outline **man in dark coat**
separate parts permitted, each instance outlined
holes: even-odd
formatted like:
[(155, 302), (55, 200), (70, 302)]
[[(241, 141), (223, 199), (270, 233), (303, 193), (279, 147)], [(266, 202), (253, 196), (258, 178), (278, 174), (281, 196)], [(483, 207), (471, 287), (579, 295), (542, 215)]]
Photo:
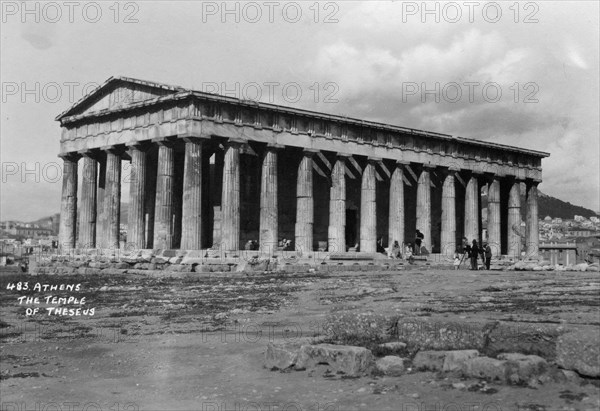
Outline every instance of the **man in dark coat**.
[(471, 263), (471, 270), (478, 270), (477, 259), (478, 261), (478, 256), (480, 253), (480, 248), (479, 248), (477, 240), (473, 239), (472, 244), (469, 257), (470, 257)]
[(492, 257), (492, 252), (491, 248), (487, 242), (486, 241), (483, 245), (484, 261), (486, 269), (486, 270), (490, 270), (491, 259)]

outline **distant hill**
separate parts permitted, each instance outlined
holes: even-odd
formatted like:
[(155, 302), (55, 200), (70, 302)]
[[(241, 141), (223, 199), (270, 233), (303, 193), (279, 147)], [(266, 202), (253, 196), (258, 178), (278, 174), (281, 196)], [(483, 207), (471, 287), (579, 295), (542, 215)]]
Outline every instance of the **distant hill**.
[[(554, 197), (544, 194), (540, 192), (538, 200), (538, 205), (539, 209), (538, 214), (541, 219), (545, 218), (547, 216), (554, 218), (573, 219), (576, 214), (587, 218), (592, 217), (598, 214), (592, 210), (566, 202)], [(523, 195), (522, 201), (524, 201), (524, 197)]]
[[(598, 214), (592, 210), (566, 202), (554, 197), (539, 192), (538, 201), (538, 215), (540, 219), (544, 219), (547, 215), (553, 218), (573, 219), (576, 214), (587, 218), (592, 217)], [(521, 214), (523, 221), (525, 221), (526, 213), (526, 197), (523, 188), (521, 191)], [(487, 198), (484, 194), (482, 197), (482, 208), (487, 208)]]

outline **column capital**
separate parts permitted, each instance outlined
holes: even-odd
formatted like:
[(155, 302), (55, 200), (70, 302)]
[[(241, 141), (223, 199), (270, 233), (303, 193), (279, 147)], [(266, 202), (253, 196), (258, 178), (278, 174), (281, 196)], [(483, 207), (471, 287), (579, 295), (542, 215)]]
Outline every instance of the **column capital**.
[(159, 146), (163, 146), (171, 148), (174, 146), (174, 142), (172, 138), (160, 137), (156, 138), (151, 139), (151, 142), (156, 144)]
[(482, 177), (485, 181), (489, 183), (494, 181), (495, 180), (500, 180), (501, 176), (493, 172), (491, 172), (487, 171), (489, 172), (484, 172), (482, 175)]
[(443, 174), (446, 175), (455, 175), (453, 174), (460, 171), (460, 169), (458, 166), (454, 165), (442, 165), (438, 166), (438, 170)]
[(526, 181), (522, 179), (521, 179), (514, 175), (507, 175), (503, 177), (505, 180), (511, 183), (520, 183)]
[(193, 139), (204, 140), (208, 140), (211, 138), (210, 135), (203, 135), (193, 132), (184, 132), (186, 133), (181, 133), (177, 135), (178, 140), (179, 139)]
[(397, 160), (396, 162), (396, 166), (400, 167), (410, 165), (410, 162), (405, 160)]
[(79, 155), (84, 158), (90, 158), (96, 160), (98, 156), (99, 152), (99, 150), (95, 149), (85, 149), (77, 152), (78, 154)]
[(370, 162), (374, 163), (378, 163), (382, 161), (382, 158), (378, 157), (369, 157), (371, 156), (367, 157), (367, 161)]
[(235, 146), (239, 147), (240, 146), (247, 144), (248, 142), (247, 140), (239, 138), (229, 138), (225, 143), (226, 145)]
[(313, 149), (305, 148), (302, 152), (303, 156), (310, 157), (311, 157), (319, 153), (321, 151), (317, 149)]
[(111, 146), (106, 146), (100, 147), (100, 151), (102, 151), (106, 153), (110, 153), (118, 156), (122, 155), (125, 150), (124, 146), (120, 147), (119, 147), (115, 145), (109, 145)]
[(338, 152), (337, 154), (336, 152), (336, 157), (338, 157), (340, 159), (345, 160), (350, 158), (354, 156), (351, 154)]
[(209, 139), (205, 137), (195, 136), (189, 136), (181, 137), (183, 136), (178, 136), (178, 138), (186, 143), (201, 143), (207, 140)]
[(65, 161), (78, 161), (81, 156), (81, 154), (77, 152), (71, 152), (67, 153), (61, 153), (57, 156), (60, 158), (64, 160)]
[(430, 171), (434, 170), (437, 166), (430, 163), (416, 163), (412, 164), (412, 163), (409, 165), (414, 165), (417, 169), (418, 170), (423, 170)]
[(269, 143), (266, 145), (266, 149), (269, 150), (277, 150), (284, 149), (285, 147), (285, 146), (280, 144), (274, 143)]
[(146, 141), (133, 141), (125, 144), (126, 148), (127, 151), (136, 150), (143, 151), (147, 151), (152, 146)]

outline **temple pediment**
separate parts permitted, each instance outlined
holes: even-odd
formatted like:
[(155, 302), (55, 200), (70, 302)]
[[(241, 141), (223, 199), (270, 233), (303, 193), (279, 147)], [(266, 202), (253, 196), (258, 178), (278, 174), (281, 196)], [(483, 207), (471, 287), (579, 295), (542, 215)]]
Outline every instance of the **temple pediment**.
[(56, 120), (72, 116), (93, 114), (122, 108), (148, 100), (175, 93), (185, 89), (179, 87), (144, 81), (122, 77), (111, 77), (107, 81), (77, 102), (67, 110), (59, 115)]

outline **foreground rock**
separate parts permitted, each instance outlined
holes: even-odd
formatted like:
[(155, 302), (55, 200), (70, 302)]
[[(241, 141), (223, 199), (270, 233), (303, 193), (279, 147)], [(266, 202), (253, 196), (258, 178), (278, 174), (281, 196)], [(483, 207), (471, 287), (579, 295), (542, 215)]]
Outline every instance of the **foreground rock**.
[(440, 371), (442, 370), (446, 354), (446, 351), (419, 351), (416, 355), (413, 360), (413, 366), (418, 370)]
[(300, 348), (300, 345), (291, 343), (269, 343), (265, 355), (265, 366), (269, 369), (277, 369), (282, 370), (287, 369), (295, 365), (297, 361)]
[(445, 319), (425, 318), (404, 318), (397, 321), (396, 325), (397, 339), (406, 343), (409, 348), (414, 347), (426, 350), (457, 350), (476, 349), (481, 351), (485, 347), (487, 336), (496, 324), (488, 321), (477, 322), (455, 321), (449, 321)]
[(479, 356), (479, 352), (476, 350), (456, 350), (454, 351), (420, 351), (413, 360), (414, 367), (419, 370), (440, 371), (450, 372), (453, 371), (460, 371), (465, 361)]
[(586, 330), (577, 331), (565, 334), (559, 337), (556, 346), (556, 362), (559, 366), (568, 370), (574, 370), (583, 375), (594, 377), (600, 377), (600, 346), (598, 343), (600, 340), (600, 333), (598, 329)]
[(389, 376), (399, 376), (403, 374), (405, 370), (404, 363), (405, 360), (403, 358), (396, 356), (386, 356), (378, 360), (377, 360), (375, 365), (377, 370), (383, 374)]
[(551, 361), (556, 357), (556, 342), (561, 332), (559, 330), (557, 326), (541, 324), (505, 323), (498, 323), (493, 328), (488, 335), (486, 345), (483, 351), (486, 355), (494, 357), (500, 353), (515, 352), (532, 355), (537, 355)]
[(476, 350), (459, 350), (457, 351), (448, 351), (445, 356), (443, 364), (442, 369), (445, 372), (460, 371), (464, 363), (471, 358), (475, 358), (479, 356), (479, 352)]
[(391, 326), (394, 322), (393, 318), (381, 314), (370, 312), (363, 312), (357, 313), (351, 312), (347, 313), (341, 312), (336, 312), (328, 316), (325, 323), (324, 328), (325, 333), (331, 338), (341, 343), (361, 344), (367, 344), (374, 341), (379, 341), (391, 338), (390, 332)]
[(514, 384), (528, 383), (546, 373), (548, 369), (548, 363), (542, 358), (535, 355), (525, 355), (518, 353), (507, 353), (498, 355), (498, 359), (506, 361), (507, 374), (506, 375), (507, 381)]
[(307, 369), (316, 367), (319, 364), (328, 364), (335, 373), (342, 373), (348, 376), (360, 376), (368, 373), (373, 365), (373, 356), (370, 350), (362, 347), (325, 344), (320, 344), (316, 345), (305, 345), (301, 346), (295, 368), (298, 369)]
[(481, 378), (490, 381), (506, 382), (507, 378), (506, 371), (507, 373), (506, 361), (485, 357), (478, 357), (476, 358), (472, 358), (465, 361), (462, 366), (462, 371), (464, 375), (468, 377)]

